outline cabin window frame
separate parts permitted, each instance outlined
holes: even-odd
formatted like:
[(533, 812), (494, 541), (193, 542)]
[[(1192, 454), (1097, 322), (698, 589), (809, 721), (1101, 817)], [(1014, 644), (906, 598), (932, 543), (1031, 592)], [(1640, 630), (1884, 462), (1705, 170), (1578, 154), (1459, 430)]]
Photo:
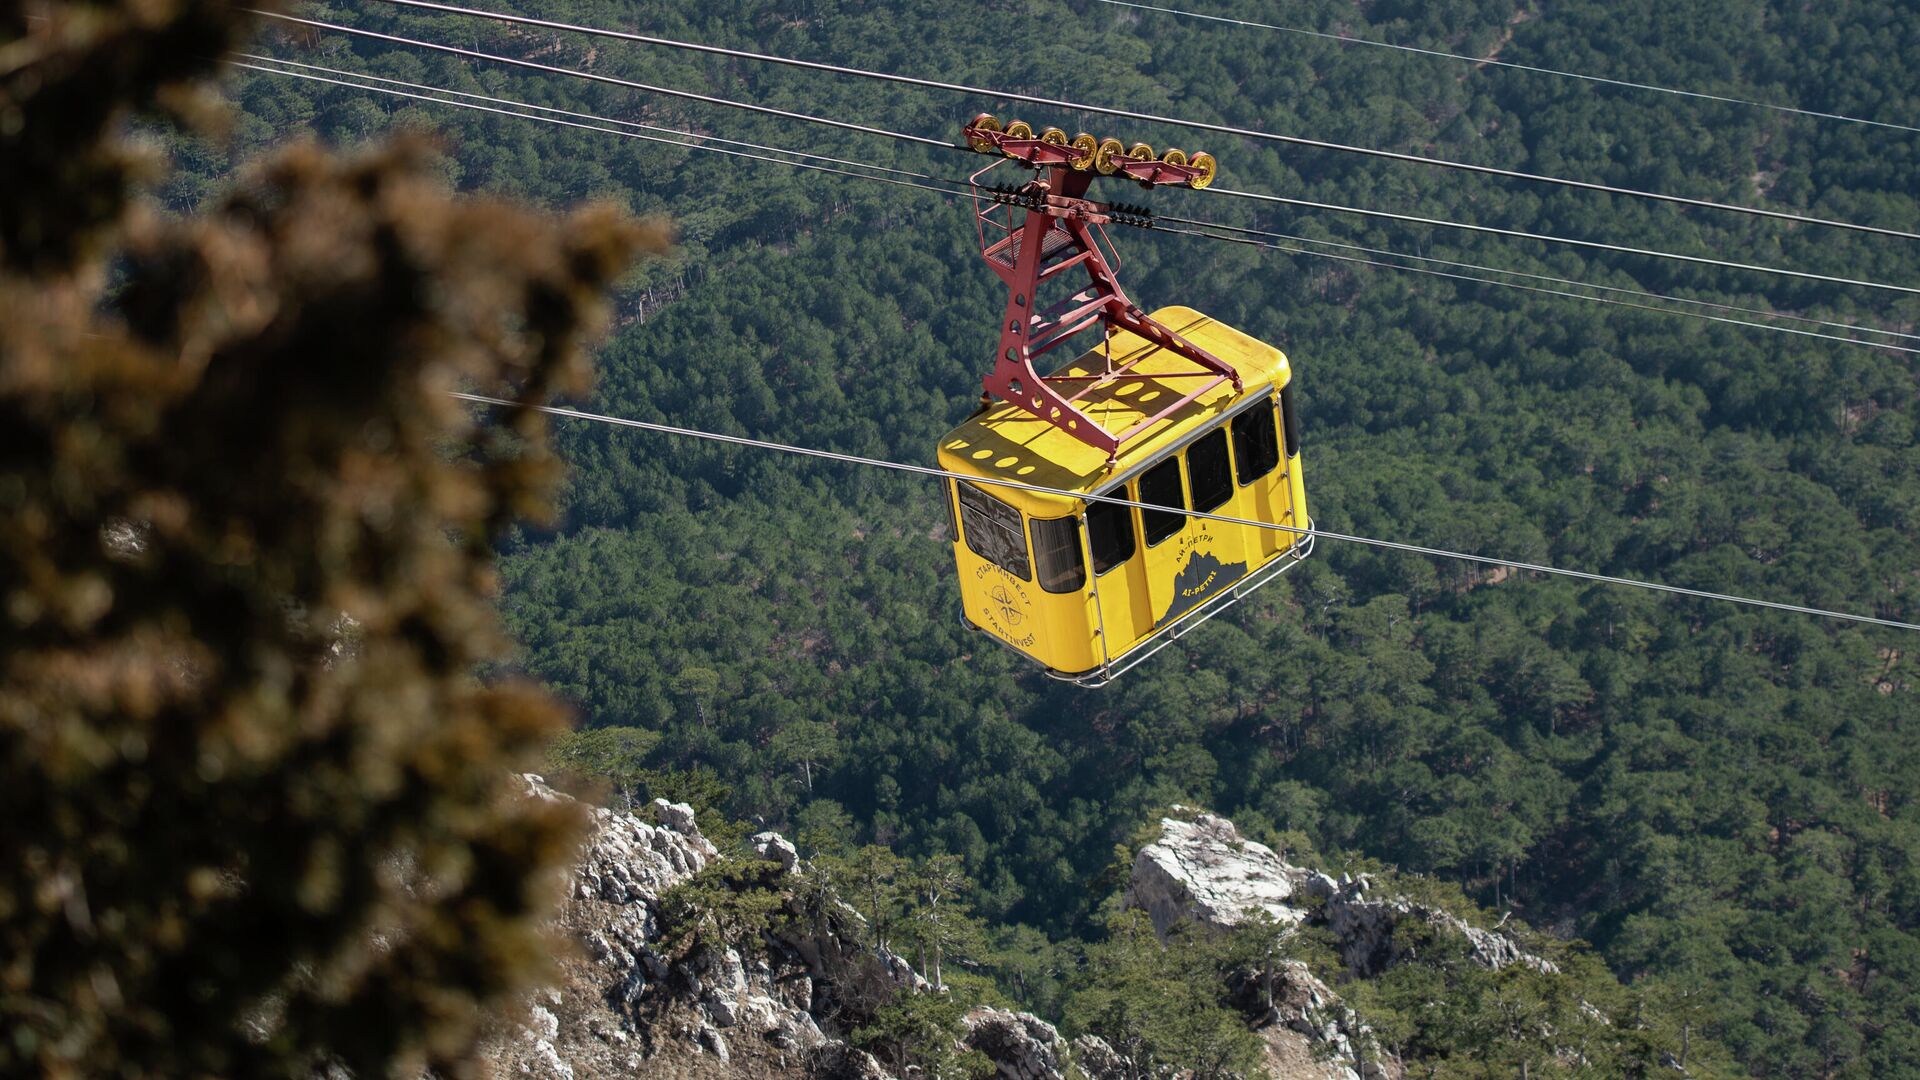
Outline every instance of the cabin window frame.
[[(1026, 516), (1018, 508), (970, 483), (959, 486), (957, 493), (962, 539), (974, 554), (1024, 581), (1032, 581), (1033, 559), (1027, 545), (1027, 532), (1023, 520)], [(1018, 567), (1006, 565), (997, 553), (983, 549), (976, 541), (976, 528), (968, 521), (971, 512), (985, 527), (981, 535), (989, 535), (996, 529), (1009, 534), (1016, 543), (1020, 561)], [(993, 514), (1011, 515), (1012, 524), (994, 520)], [(977, 507), (969, 499), (981, 500)]]
[[(1029, 517), (1029, 535), (1035, 579), (1043, 591), (1054, 594), (1074, 594), (1084, 590), (1087, 582), (1087, 563), (1082, 551), (1079, 515), (1069, 515), (1057, 518)], [(1043, 547), (1042, 526), (1049, 532), (1063, 528), (1068, 535), (1064, 544), (1050, 536)], [(1055, 582), (1061, 583), (1062, 587), (1055, 587)], [(1056, 561), (1066, 565), (1055, 565)]]
[(1279, 394), (1282, 417), (1281, 433), (1282, 437), (1282, 453), (1284, 458), (1290, 459), (1298, 456), (1300, 452), (1298, 420), (1294, 399), (1293, 386), (1290, 380), (1281, 389)]
[[(1096, 578), (1104, 576), (1133, 560), (1141, 550), (1140, 538), (1136, 532), (1133, 508), (1125, 505), (1101, 501), (1089, 501), (1084, 512), (1087, 521), (1083, 529), (1086, 536), (1089, 559)], [(1093, 517), (1096, 512), (1104, 516), (1111, 515), (1116, 518), (1119, 526), (1113, 533), (1125, 539), (1125, 552), (1102, 568), (1100, 552), (1096, 550)], [(1117, 490), (1120, 498), (1128, 498), (1127, 489), (1123, 486)]]
[[(1136, 494), (1135, 502), (1154, 504), (1157, 509), (1140, 511), (1141, 537), (1147, 549), (1156, 547), (1181, 533), (1186, 526), (1190, 511), (1184, 473), (1183, 454), (1169, 454), (1161, 461), (1143, 470), (1133, 486)], [(1169, 504), (1147, 497), (1146, 487), (1148, 479), (1159, 473), (1168, 466), (1172, 466), (1180, 502), (1177, 511)], [(1179, 519), (1157, 539), (1152, 538), (1148, 525), (1148, 514), (1169, 514)]]
[[(1232, 433), (1230, 440), (1234, 445), (1234, 477), (1239, 487), (1247, 487), (1271, 475), (1287, 455), (1281, 441), (1278, 419), (1275, 415), (1275, 404), (1270, 397), (1263, 404), (1243, 411), (1230, 418)], [(1241, 465), (1249, 456), (1242, 453), (1241, 425), (1248, 422), (1264, 424), (1272, 440), (1271, 457), (1258, 472), (1248, 476), (1242, 476)], [(1253, 442), (1250, 437), (1245, 443)]]
[[(1226, 425), (1221, 424), (1195, 438), (1180, 455), (1187, 459), (1187, 496), (1190, 514), (1214, 513), (1231, 501), (1234, 495), (1236, 478), (1230, 449), (1231, 435)], [(1203, 507), (1194, 479), (1193, 454), (1211, 439), (1217, 436), (1219, 440), (1221, 464), (1225, 471), (1217, 488), (1218, 498), (1210, 505)]]

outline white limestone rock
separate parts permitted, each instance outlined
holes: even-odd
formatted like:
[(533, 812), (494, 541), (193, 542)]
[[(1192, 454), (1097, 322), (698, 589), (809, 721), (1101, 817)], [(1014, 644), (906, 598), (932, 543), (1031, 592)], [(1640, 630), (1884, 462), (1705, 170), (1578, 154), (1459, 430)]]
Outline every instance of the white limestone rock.
[(776, 863), (785, 871), (792, 871), (798, 863), (797, 850), (794, 845), (776, 832), (766, 831), (754, 835), (750, 840), (750, 844), (761, 859)]
[[(656, 1055), (711, 1055), (726, 1068), (752, 1072), (775, 1060), (800, 1064), (837, 1053), (857, 1080), (892, 1080), (873, 1058), (830, 1036), (812, 1013), (816, 981), (861, 962), (895, 984), (925, 988), (926, 984), (905, 960), (890, 953), (874, 954), (851, 939), (843, 940), (828, 929), (795, 932), (745, 948), (709, 950), (670, 964), (657, 912), (663, 894), (722, 857), (700, 832), (691, 806), (659, 801), (634, 813), (587, 807), (590, 823), (558, 923), (582, 945), (576, 958), (563, 961), (563, 992), (529, 1004), (526, 1026), (503, 1034), (494, 1051), (501, 1074), (591, 1080), (661, 1071), (672, 1076), (677, 1066)], [(763, 834), (761, 857), (780, 863), (793, 846), (775, 834)], [(531, 773), (524, 778), (529, 799), (570, 801)], [(656, 1028), (662, 1017), (671, 1018), (669, 1030)]]
[(543, 1038), (535, 1043), (532, 1055), (521, 1062), (521, 1071), (527, 1075), (539, 1077), (543, 1080), (574, 1080), (574, 1069), (560, 1057), (553, 1043)]
[[(1160, 935), (1182, 920), (1217, 931), (1235, 928), (1259, 911), (1273, 917), (1286, 933), (1310, 917), (1325, 923), (1351, 972), (1370, 977), (1414, 956), (1416, 935), (1395, 932), (1410, 919), (1467, 940), (1472, 959), (1494, 970), (1516, 962), (1549, 974), (1557, 969), (1550, 962), (1527, 953), (1515, 939), (1496, 930), (1477, 928), (1454, 914), (1398, 896), (1378, 896), (1368, 875), (1334, 877), (1289, 864), (1270, 848), (1242, 837), (1232, 822), (1214, 815), (1175, 808), (1182, 816), (1162, 819), (1160, 836), (1137, 855), (1125, 902), (1146, 912)], [(1328, 987), (1299, 963), (1288, 963), (1277, 982), (1273, 1005), (1260, 1020), (1261, 1029), (1311, 1045), (1311, 1075), (1361, 1079), (1341, 1061), (1352, 1061), (1354, 1046), (1372, 1044), (1371, 1030)], [(1264, 995), (1256, 1004), (1241, 987), (1241, 1004), (1252, 1015), (1265, 1009)], [(1082, 1061), (1082, 1068), (1098, 1080), (1098, 1070)]]
[(1138, 852), (1125, 902), (1146, 912), (1160, 934), (1182, 919), (1215, 929), (1231, 928), (1256, 911), (1263, 911), (1285, 925), (1296, 925), (1307, 915), (1296, 897), (1308, 873), (1285, 862), (1270, 847), (1242, 838), (1231, 821), (1203, 812), (1190, 821), (1162, 818), (1160, 838)]
[(964, 1042), (994, 1062), (998, 1076), (1008, 1080), (1065, 1080), (1068, 1045), (1052, 1025), (1031, 1015), (982, 1006), (972, 1010), (961, 1020), (966, 1030)]
[(1454, 914), (1397, 896), (1369, 897), (1373, 881), (1365, 874), (1341, 882), (1326, 904), (1325, 916), (1344, 960), (1353, 972), (1371, 976), (1415, 955), (1403, 935), (1396, 935), (1396, 927), (1409, 920), (1421, 922), (1443, 932), (1463, 937), (1469, 944), (1469, 957), (1494, 971), (1516, 963), (1548, 975), (1560, 970), (1554, 963), (1526, 952), (1510, 935), (1473, 926)]
[(1408, 954), (1393, 929), (1408, 918), (1467, 939), (1474, 960), (1495, 970), (1516, 962), (1550, 974), (1558, 969), (1550, 962), (1525, 952), (1513, 938), (1496, 930), (1480, 929), (1451, 913), (1397, 896), (1375, 897), (1369, 875), (1333, 877), (1289, 864), (1270, 848), (1241, 836), (1230, 820), (1200, 812), (1190, 820), (1163, 818), (1161, 836), (1137, 855), (1125, 902), (1146, 911), (1159, 934), (1183, 918), (1213, 929), (1231, 929), (1256, 911), (1264, 911), (1284, 925), (1296, 925), (1308, 916), (1307, 897), (1323, 901), (1323, 916), (1349, 966), (1356, 974), (1375, 975)]
[(731, 1059), (731, 1050), (729, 1044), (719, 1031), (710, 1026), (703, 1026), (698, 1035), (700, 1045), (711, 1052), (721, 1063), (728, 1063)]
[(663, 798), (656, 798), (652, 803), (658, 823), (683, 835), (698, 835), (695, 811), (687, 803), (672, 803)]
[(1071, 1045), (1073, 1062), (1089, 1080), (1133, 1080), (1134, 1070), (1131, 1060), (1115, 1051), (1112, 1046), (1099, 1037), (1092, 1035), (1082, 1035), (1073, 1040)]
[[(615, 904), (646, 903), (703, 868), (718, 855), (716, 848), (695, 830), (689, 834), (675, 827), (650, 825), (630, 815), (601, 808), (591, 808), (592, 829), (575, 874), (574, 897), (579, 900), (596, 899)], [(555, 796), (541, 784), (535, 795)], [(685, 811), (690, 824), (692, 810)]]

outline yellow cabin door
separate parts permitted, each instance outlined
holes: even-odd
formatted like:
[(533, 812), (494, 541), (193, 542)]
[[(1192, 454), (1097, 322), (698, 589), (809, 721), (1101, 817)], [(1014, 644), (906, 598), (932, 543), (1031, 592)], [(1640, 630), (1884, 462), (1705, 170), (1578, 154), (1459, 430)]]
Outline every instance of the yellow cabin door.
[[(1204, 605), (1245, 576), (1251, 568), (1244, 527), (1187, 515), (1178, 532), (1158, 547), (1161, 569), (1154, 575), (1160, 582), (1162, 595), (1156, 597), (1156, 625), (1164, 625)], [(1210, 514), (1237, 516), (1236, 493), (1228, 450), (1228, 434), (1225, 428), (1217, 428), (1192, 442), (1181, 456), (1185, 465), (1185, 506)], [(1143, 500), (1171, 506), (1162, 499), (1143, 496)], [(1150, 479), (1143, 474), (1143, 486)]]
[[(1246, 519), (1292, 526), (1294, 505), (1289, 474), (1298, 459), (1289, 459), (1279, 447), (1274, 402), (1265, 401), (1234, 417), (1231, 422), (1237, 498)], [(1295, 542), (1296, 535), (1277, 530), (1263, 528), (1246, 540), (1251, 568), (1263, 565)]]
[[(1249, 572), (1249, 564), (1242, 536), (1243, 528), (1202, 520), (1191, 520), (1182, 534), (1169, 543), (1170, 553), (1165, 605), (1158, 610), (1160, 625), (1172, 621), (1213, 599)], [(1230, 507), (1219, 507), (1215, 511), (1227, 511)]]
[[(1094, 642), (1094, 649), (1103, 661), (1116, 659), (1127, 652), (1139, 638), (1150, 632), (1153, 623), (1145, 564), (1140, 556), (1137, 516), (1132, 508), (1110, 504), (1090, 503), (1086, 511), (1086, 530), (1096, 600), (1095, 629), (1103, 638)], [(1124, 487), (1103, 492), (1121, 498), (1134, 498), (1133, 491)]]
[(1175, 581), (1183, 561), (1183, 542), (1189, 521), (1185, 512), (1186, 500), (1179, 460), (1176, 455), (1148, 469), (1137, 480), (1135, 499), (1167, 509), (1140, 510), (1143, 582), (1145, 587), (1148, 629), (1164, 624), (1176, 606)]
[[(1210, 601), (1249, 573), (1257, 560), (1257, 551), (1248, 551), (1248, 527), (1196, 518), (1189, 523), (1179, 572), (1175, 579), (1174, 615)], [(1230, 459), (1228, 430), (1219, 426), (1193, 442), (1184, 453), (1190, 503), (1196, 511), (1228, 517), (1243, 517)]]

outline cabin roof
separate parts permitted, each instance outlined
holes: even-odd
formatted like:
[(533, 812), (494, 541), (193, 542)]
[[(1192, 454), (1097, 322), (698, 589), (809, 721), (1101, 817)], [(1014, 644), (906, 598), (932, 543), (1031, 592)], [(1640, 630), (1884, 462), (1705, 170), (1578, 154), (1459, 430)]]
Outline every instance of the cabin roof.
[[(1236, 368), (1244, 386), (1237, 392), (1229, 381), (1216, 386), (1147, 433), (1124, 443), (1111, 472), (1104, 453), (1014, 404), (999, 401), (943, 436), (938, 449), (939, 467), (964, 474), (1079, 492), (1092, 492), (1130, 474), (1247, 399), (1288, 381), (1288, 362), (1283, 352), (1185, 306), (1171, 306), (1152, 312), (1152, 318)], [(1186, 379), (1115, 380), (1087, 391), (1077, 404), (1109, 431), (1121, 432), (1190, 390)], [(1144, 350), (1131, 371), (1148, 375), (1193, 371), (1193, 363), (1124, 330), (1114, 330), (1109, 341), (1085, 353), (1055, 374), (1086, 374), (1102, 370), (1108, 347), (1122, 364)], [(1057, 517), (1078, 511), (1078, 501), (993, 485), (982, 488), (1034, 517)]]

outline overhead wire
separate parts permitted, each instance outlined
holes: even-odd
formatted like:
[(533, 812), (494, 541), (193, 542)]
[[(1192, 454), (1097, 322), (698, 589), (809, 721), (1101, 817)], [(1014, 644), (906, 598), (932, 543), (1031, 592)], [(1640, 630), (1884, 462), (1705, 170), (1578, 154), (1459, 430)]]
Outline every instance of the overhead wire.
[[(374, 0), (386, 4), (613, 39), (889, 82), (1181, 127), (1243, 137), (1534, 182), (1825, 227), (1844, 229), (1920, 241), (1920, 233), (1885, 227), (1528, 172), (1498, 167), (1187, 119), (1022, 93), (782, 56), (449, 4), (430, 0)], [(259, 15), (288, 18), (271, 12), (255, 11)]]
[(1920, 127), (1698, 91), (1674, 88), (1484, 57), (1478, 57), (1330, 32), (1296, 28), (1127, 0), (1098, 0), (1109, 5), (1157, 12), (1182, 17), (1268, 30), (1334, 41), (1349, 45), (1366, 46), (1463, 62), (1478, 66), (1491, 66), (1561, 77), (1618, 87), (1732, 104), (1785, 113), (1919, 133)]
[(1701, 265), (1914, 295), (1920, 295), (1920, 288), (1708, 257), (1526, 231), (1373, 209), (1346, 206), (1271, 194), (1213, 187), (1206, 189), (1220, 195), (1429, 226), (1441, 227), (1509, 238), (1560, 244), (1616, 253), (1679, 261)]
[[(1606, 584), (1905, 630), (1920, 631), (1917, 623), (1604, 574), (1338, 532), (1310, 525), (1303, 527), (1195, 511), (1185, 511), (1192, 518), (1229, 525), (1254, 528), (1408, 553)], [(711, 431), (595, 413), (559, 406), (528, 405), (502, 398), (450, 390), (450, 396), (471, 403), (510, 408), (529, 408), (544, 414), (831, 461), (934, 478), (962, 480), (969, 483), (1152, 511), (1166, 509), (1160, 505), (1110, 495), (1085, 493), (1003, 479), (962, 474), (949, 470)]]
[[(1249, 235), (1290, 242), (1331, 247), (1384, 257), (1402, 259), (1469, 270), (1506, 275), (1568, 286), (1781, 320), (1800, 322), (1851, 331), (1920, 341), (1918, 334), (1777, 311), (1640, 290), (1499, 267), (1494, 267), (1349, 243), (1177, 216), (1154, 215), (1151, 228), (1171, 232), (1162, 223)], [(1920, 352), (1896, 345), (1832, 335), (1831, 340), (1908, 352)], [(1771, 324), (1745, 323), (1763, 329), (1779, 329)], [(1672, 314), (1693, 315), (1689, 311), (1673, 310)], [(1388, 266), (1394, 269), (1413, 269), (1405, 266)], [(1297, 252), (1312, 255), (1318, 251)], [(1507, 284), (1491, 280), (1489, 284)]]
[[(789, 165), (833, 174), (892, 183), (950, 197), (970, 191), (972, 185), (931, 175), (640, 123), (461, 91), (244, 52), (246, 58), (307, 70), (295, 71), (230, 60), (229, 66), (500, 115), (511, 116), (743, 158)], [(1146, 227), (1155, 231), (1190, 235), (1395, 270), (1401, 270), (1573, 299), (1582, 299), (1652, 311), (1903, 352), (1920, 353), (1919, 349), (1648, 304), (1632, 303), (1568, 291), (1535, 287), (1498, 279), (1443, 272), (1279, 244), (1253, 242), (1204, 230), (1224, 230), (1363, 251), (1380, 256), (1438, 263), (1471, 270), (1540, 279), (1576, 287), (1626, 293), (1648, 299), (1721, 307), (1726, 305), (1435, 258), (1178, 217), (1153, 218)], [(765, 151), (761, 155), (600, 126), (614, 123)], [(779, 154), (851, 166), (851, 170), (767, 156)], [(445, 94), (507, 106), (499, 109), (435, 96)], [(600, 123), (581, 123), (517, 110), (536, 110)], [(1895, 334), (1853, 324), (1831, 324), (1858, 331)], [(901, 180), (864, 171), (869, 169), (912, 178)], [(1803, 319), (1776, 312), (1756, 312), (1775, 318)], [(404, 86), (427, 93), (393, 90), (390, 86)], [(389, 86), (369, 85), (348, 80), (369, 80)], [(1160, 222), (1189, 225), (1196, 228), (1169, 227)], [(346, 79), (307, 73), (317, 70)], [(1755, 313), (1754, 309), (1731, 309)]]
[[(506, 109), (351, 82), (297, 71), (285, 70), (244, 62), (225, 61), (228, 66), (447, 105), (459, 108), (540, 121), (578, 129), (597, 131), (629, 138), (713, 152), (740, 158), (789, 165), (794, 167), (859, 178), (925, 190), (947, 197), (958, 197), (959, 192), (902, 179), (750, 153), (719, 147), (685, 142), (646, 134)], [(779, 154), (790, 152), (776, 149)]]
[[(1165, 228), (1155, 225), (1155, 231), (1197, 236), (1293, 254), (1308, 255), (1334, 260), (1482, 284), (1494, 285), (1563, 298), (1575, 299), (1706, 320), (1714, 322), (1877, 348), (1904, 353), (1920, 354), (1920, 349), (1883, 342), (1876, 342), (1793, 327), (1762, 323), (1704, 312), (1679, 310), (1672, 308), (1476, 276), (1407, 265), (1387, 263), (1357, 256), (1315, 251), (1243, 236), (1234, 236), (1188, 228)], [(1599, 286), (1575, 282), (1583, 287), (1594, 288)]]
[(325, 30), (416, 47), (652, 93), (749, 111), (943, 148), (956, 148), (947, 141), (877, 128), (866, 125), (630, 80), (579, 69), (566, 68), (439, 43), (280, 13), (247, 9), (263, 16)]
[[(925, 173), (777, 147), (657, 125), (542, 105), (506, 98), (468, 92), (258, 54), (242, 52), (235, 54), (247, 59), (350, 78), (409, 88), (415, 90), (489, 102), (495, 104), (617, 125), (767, 152), (790, 155), (799, 158), (899, 175), (950, 186), (958, 193), (966, 190), (970, 185)], [(265, 70), (252, 65), (235, 64), (255, 70)]]
[[(637, 90), (807, 122), (973, 155), (971, 148), (942, 140), (721, 97), (653, 85), (603, 74), (516, 58), (447, 44), (289, 15), (272, 15), (280, 19), (325, 30)], [(1919, 288), (1666, 251), (1336, 204), (1213, 186), (1206, 190), (1211, 194), (1459, 230), (1709, 266), (1842, 285), (1920, 295)]]

